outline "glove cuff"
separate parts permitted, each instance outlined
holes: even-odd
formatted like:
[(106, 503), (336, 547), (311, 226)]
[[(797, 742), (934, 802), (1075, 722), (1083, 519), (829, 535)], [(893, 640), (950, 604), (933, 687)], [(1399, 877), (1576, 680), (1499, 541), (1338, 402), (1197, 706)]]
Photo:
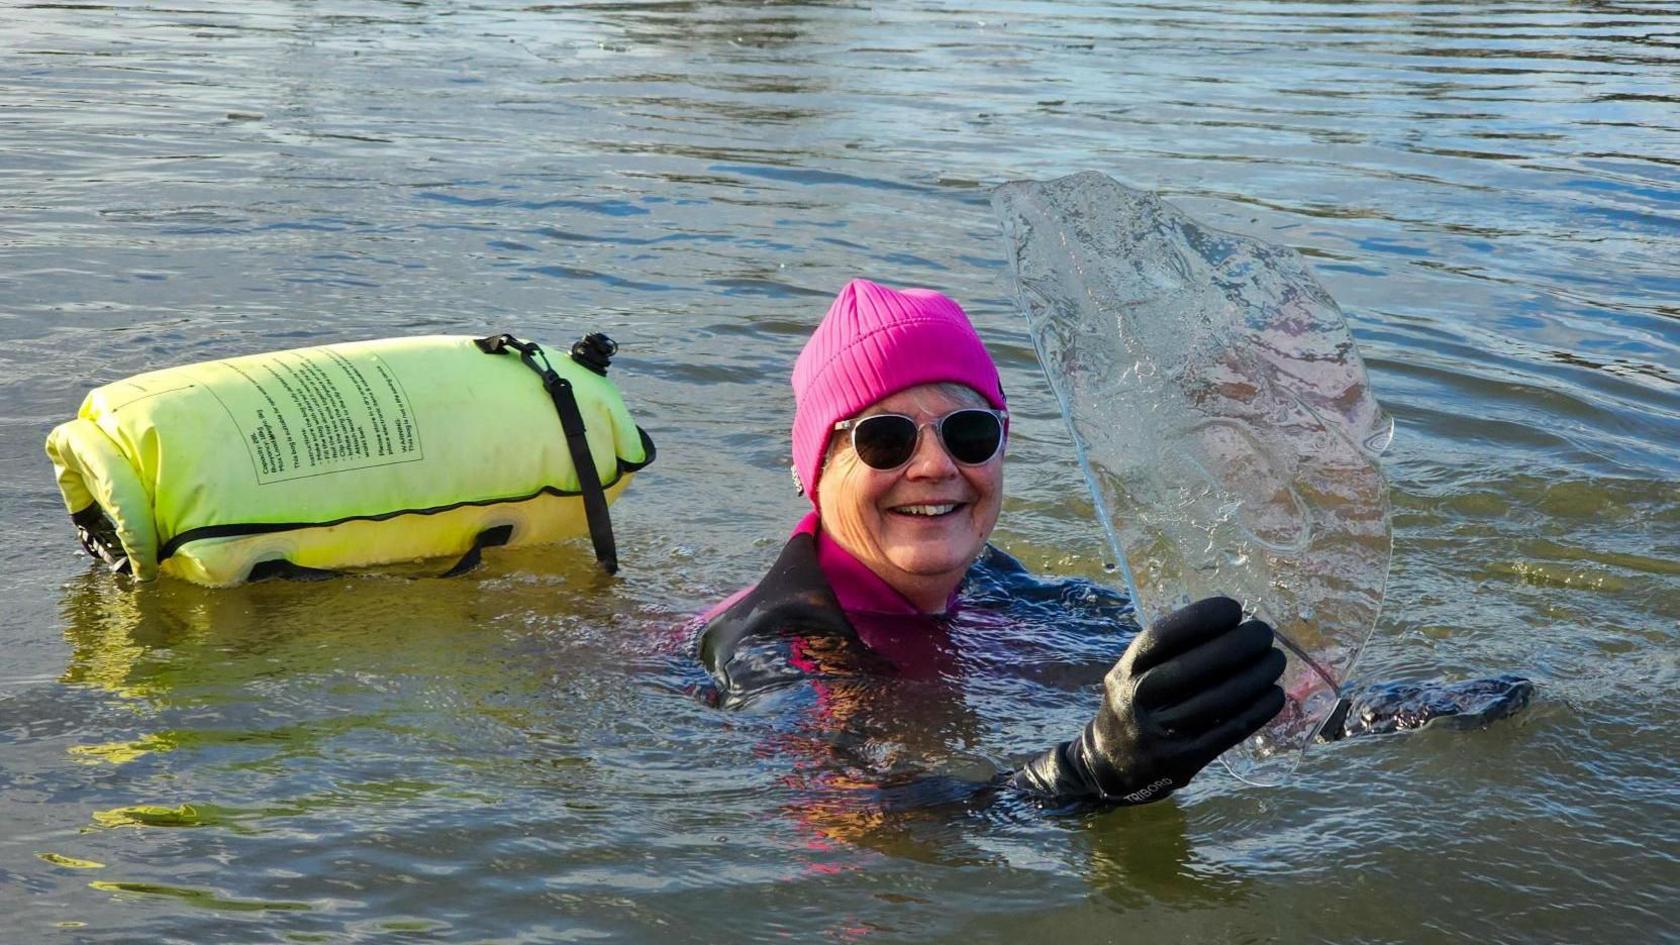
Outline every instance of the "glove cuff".
[(1093, 801), (1116, 806), (1148, 803), (1164, 798), (1179, 786), (1165, 775), (1141, 786), (1133, 784), (1126, 774), (1111, 764), (1097, 747), (1093, 724), (1087, 726), (1078, 739), (1058, 744), (1027, 764), (1011, 778), (1010, 785), (1023, 792), (1060, 802)]
[(1161, 774), (1144, 782), (1141, 772), (1127, 770), (1118, 766), (1099, 746), (1097, 721), (1086, 725), (1079, 739), (1064, 746), (1069, 757), (1069, 764), (1079, 771), (1083, 780), (1090, 785), (1092, 793), (1106, 803), (1118, 805), (1139, 805), (1163, 799), (1180, 786), (1170, 777)]

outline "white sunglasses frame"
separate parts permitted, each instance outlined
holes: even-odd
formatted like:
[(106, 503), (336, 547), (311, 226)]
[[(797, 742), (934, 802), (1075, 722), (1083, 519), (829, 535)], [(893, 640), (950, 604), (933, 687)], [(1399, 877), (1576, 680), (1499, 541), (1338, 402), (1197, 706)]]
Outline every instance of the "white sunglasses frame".
[[(904, 468), (914, 459), (923, 431), (932, 426), (941, 448), (952, 461), (958, 465), (968, 467), (983, 466), (995, 460), (1001, 455), (1008, 440), (1008, 410), (964, 406), (923, 423), (918, 423), (915, 417), (900, 413), (883, 413), (871, 414), (840, 421), (833, 425), (833, 432), (847, 432), (849, 443), (853, 451), (868, 468), (883, 472), (891, 472)], [(910, 421), (916, 428), (916, 439), (909, 454), (904, 461), (895, 466), (883, 469), (867, 463), (858, 452), (855, 441), (856, 429), (860, 423), (879, 417), (895, 417)], [(972, 411), (990, 414), (999, 421), (1000, 431), (996, 448), (987, 458), (978, 462), (966, 462), (958, 459), (951, 451), (943, 436), (942, 424), (952, 415)]]

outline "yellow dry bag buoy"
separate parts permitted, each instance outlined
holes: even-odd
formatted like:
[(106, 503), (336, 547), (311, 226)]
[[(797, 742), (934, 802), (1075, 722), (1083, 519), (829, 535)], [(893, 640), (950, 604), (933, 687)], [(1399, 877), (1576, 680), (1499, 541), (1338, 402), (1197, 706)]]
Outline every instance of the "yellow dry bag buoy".
[(46, 444), (68, 510), (87, 550), (144, 581), (161, 573), (212, 586), (436, 556), (461, 556), (460, 568), (475, 562), (481, 547), (540, 543), (589, 534), (602, 565), (611, 573), (617, 565), (607, 505), (654, 456), (653, 443), (634, 423), (605, 371), (614, 347), (603, 335), (592, 335), (552, 362), (540, 346), (502, 335), (485, 338), (434, 336), (337, 344), (201, 363), (143, 374), (95, 389), (85, 399), (76, 418), (53, 429)]

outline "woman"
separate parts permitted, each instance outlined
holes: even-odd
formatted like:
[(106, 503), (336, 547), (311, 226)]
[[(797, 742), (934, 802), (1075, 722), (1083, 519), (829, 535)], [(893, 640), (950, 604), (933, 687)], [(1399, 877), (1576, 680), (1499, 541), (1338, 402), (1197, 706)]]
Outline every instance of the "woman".
[[(699, 650), (725, 701), (744, 701), (793, 679), (936, 673), (938, 618), (952, 608), (971, 567), (983, 554), (1000, 509), (1009, 417), (998, 371), (963, 311), (952, 299), (926, 289), (896, 290), (858, 279), (842, 290), (795, 363), (794, 482), (813, 505), (764, 579), (722, 603), (704, 618)], [(1014, 790), (1050, 800), (1134, 804), (1157, 800), (1182, 787), (1214, 758), (1259, 729), (1285, 705), (1278, 681), (1286, 662), (1268, 625), (1243, 618), (1236, 601), (1212, 597), (1173, 613), (1139, 634), (1104, 679), (1103, 701), (1082, 733), (1031, 760), (1007, 780)]]

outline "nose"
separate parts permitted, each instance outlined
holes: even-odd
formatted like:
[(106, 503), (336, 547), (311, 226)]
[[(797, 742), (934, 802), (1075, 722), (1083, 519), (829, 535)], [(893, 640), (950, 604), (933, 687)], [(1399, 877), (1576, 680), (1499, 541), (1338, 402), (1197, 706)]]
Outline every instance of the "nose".
[(957, 475), (958, 470), (955, 462), (946, 450), (938, 433), (929, 424), (918, 431), (917, 445), (905, 472), (908, 479), (942, 479)]

